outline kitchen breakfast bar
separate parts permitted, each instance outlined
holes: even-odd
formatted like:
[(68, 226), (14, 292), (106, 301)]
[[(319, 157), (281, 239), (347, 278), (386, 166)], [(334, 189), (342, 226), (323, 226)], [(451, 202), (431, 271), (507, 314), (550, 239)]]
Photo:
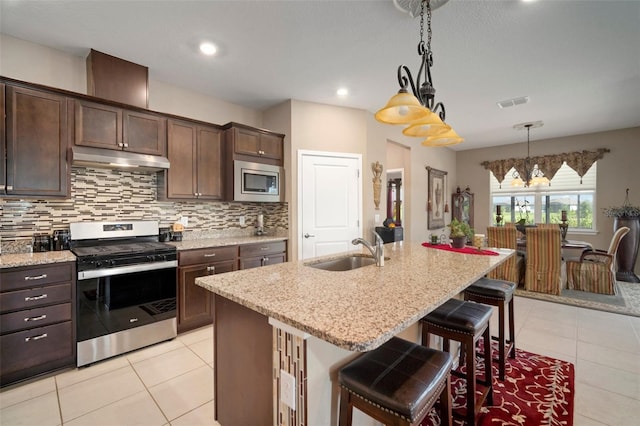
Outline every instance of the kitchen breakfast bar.
[[(450, 298), (454, 297), (479, 278), (514, 254), (513, 250), (493, 249), (498, 255), (464, 254), (424, 247), (420, 243), (397, 242), (384, 245), (386, 258), (383, 268), (372, 265), (345, 271), (330, 271), (312, 267), (319, 261), (346, 256), (347, 252), (326, 257), (198, 278), (195, 283), (214, 293), (215, 312), (214, 323), (214, 396), (217, 421), (222, 425), (337, 425), (339, 392), (337, 374), (340, 368), (360, 353), (374, 349), (396, 335), (412, 341), (419, 341), (418, 320)], [(373, 425), (378, 423), (355, 411), (353, 425)], [(347, 254), (365, 254), (360, 248)]]

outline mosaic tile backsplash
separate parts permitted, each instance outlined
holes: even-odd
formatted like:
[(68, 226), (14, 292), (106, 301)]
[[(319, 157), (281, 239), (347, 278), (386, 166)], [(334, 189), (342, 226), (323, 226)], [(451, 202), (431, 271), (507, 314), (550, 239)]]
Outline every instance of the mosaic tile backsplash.
[[(157, 177), (156, 173), (83, 167), (73, 167), (71, 174), (71, 198), (62, 200), (22, 200), (0, 199), (0, 242), (3, 253), (23, 251), (15, 247), (30, 244), (33, 233), (51, 233), (55, 230), (68, 228), (70, 223), (83, 221), (146, 220), (158, 220), (161, 227), (169, 226), (183, 216), (188, 217), (188, 223), (183, 236), (185, 240), (196, 238), (200, 235), (215, 231), (227, 233), (237, 231), (238, 235), (245, 231), (250, 234), (253, 230), (259, 213), (264, 215), (264, 228), (279, 231), (288, 230), (288, 203), (253, 203), (196, 201), (190, 202), (177, 202), (157, 201)], [(240, 226), (240, 216), (245, 216), (245, 226)]]

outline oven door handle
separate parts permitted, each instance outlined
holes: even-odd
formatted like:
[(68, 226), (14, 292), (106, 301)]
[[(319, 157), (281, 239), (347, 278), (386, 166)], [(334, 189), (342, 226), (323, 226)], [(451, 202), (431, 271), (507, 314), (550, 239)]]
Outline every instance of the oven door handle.
[(175, 268), (178, 264), (177, 260), (169, 261), (148, 263), (110, 268), (96, 270), (82, 271), (78, 272), (78, 280), (97, 278), (110, 276), (121, 275), (129, 273), (141, 272), (148, 271), (171, 268)]

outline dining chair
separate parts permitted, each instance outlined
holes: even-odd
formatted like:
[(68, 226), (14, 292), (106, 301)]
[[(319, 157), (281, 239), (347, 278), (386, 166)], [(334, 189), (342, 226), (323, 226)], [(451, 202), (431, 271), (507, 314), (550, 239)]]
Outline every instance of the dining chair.
[[(488, 278), (513, 282), (517, 284), (521, 283), (523, 276), (524, 260), (523, 256), (517, 255), (509, 258), (503, 263), (495, 268), (487, 274)], [(487, 229), (487, 243), (488, 247), (505, 248), (517, 250), (517, 238), (518, 232), (515, 226), (489, 226)]]
[(567, 261), (567, 288), (595, 293), (606, 294), (612, 295), (616, 293), (615, 279), (616, 265), (616, 255), (620, 242), (625, 235), (629, 232), (630, 228), (626, 227), (621, 227), (614, 234), (607, 251), (595, 249), (583, 251), (579, 261)]
[(534, 227), (526, 229), (526, 256), (525, 279), (525, 290), (558, 295), (559, 295), (561, 290), (562, 261), (561, 248), (561, 239), (559, 227), (551, 228), (542, 228)]
[(541, 228), (547, 228), (551, 229), (555, 228), (559, 228), (559, 226), (558, 224), (550, 223), (535, 223), (536, 227)]

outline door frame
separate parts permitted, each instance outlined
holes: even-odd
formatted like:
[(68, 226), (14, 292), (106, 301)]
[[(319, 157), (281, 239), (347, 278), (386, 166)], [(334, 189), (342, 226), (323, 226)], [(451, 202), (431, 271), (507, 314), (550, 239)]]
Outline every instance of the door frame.
[(297, 204), (297, 230), (296, 237), (298, 245), (298, 260), (303, 259), (303, 228), (304, 221), (302, 215), (302, 203), (299, 201), (302, 200), (302, 178), (303, 174), (302, 165), (302, 160), (304, 156), (324, 157), (331, 157), (345, 159), (355, 159), (359, 162), (360, 177), (360, 189), (358, 192), (358, 222), (362, 231), (363, 227), (363, 209), (362, 205), (363, 195), (362, 168), (362, 154), (325, 151), (307, 150), (298, 150), (297, 153)]

